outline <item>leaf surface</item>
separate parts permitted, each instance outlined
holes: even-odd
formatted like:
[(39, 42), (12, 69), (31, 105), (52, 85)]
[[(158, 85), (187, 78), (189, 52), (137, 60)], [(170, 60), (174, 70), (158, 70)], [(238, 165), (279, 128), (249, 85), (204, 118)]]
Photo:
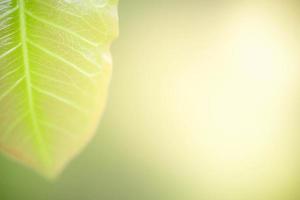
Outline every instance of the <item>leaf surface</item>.
[(109, 50), (112, 41), (118, 34), (117, 17), (117, 0), (0, 0), (0, 149), (7, 155), (36, 170), (47, 177), (54, 177), (64, 168), (65, 164), (75, 156), (87, 143), (93, 135), (104, 108), (111, 75), (111, 58)]

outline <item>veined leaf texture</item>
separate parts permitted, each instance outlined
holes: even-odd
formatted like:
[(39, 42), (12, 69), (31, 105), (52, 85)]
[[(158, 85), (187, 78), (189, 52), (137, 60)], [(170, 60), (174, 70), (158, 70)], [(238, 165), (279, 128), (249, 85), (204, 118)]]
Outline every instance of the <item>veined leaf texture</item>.
[(111, 64), (110, 47), (111, 43), (118, 33), (117, 0), (0, 0), (0, 148), (2, 152), (12, 158), (34, 169), (45, 176), (51, 178), (55, 177), (74, 156), (84, 147), (94, 134), (105, 105), (111, 74)]

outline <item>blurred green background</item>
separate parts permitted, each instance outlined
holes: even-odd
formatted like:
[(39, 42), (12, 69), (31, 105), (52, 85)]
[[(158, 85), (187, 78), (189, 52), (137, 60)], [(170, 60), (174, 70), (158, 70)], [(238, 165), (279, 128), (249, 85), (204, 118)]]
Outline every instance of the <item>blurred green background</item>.
[(107, 108), (95, 138), (87, 147), (65, 170), (55, 182), (49, 182), (32, 171), (0, 156), (0, 200), (201, 200), (281, 200), (298, 200), (299, 172), (297, 138), (296, 134), (299, 129), (297, 123), (296, 101), (298, 94), (299, 43), (298, 6), (297, 1), (263, 0), (257, 1), (211, 0), (121, 0), (119, 8), (120, 20), (120, 38), (113, 44), (114, 70)]

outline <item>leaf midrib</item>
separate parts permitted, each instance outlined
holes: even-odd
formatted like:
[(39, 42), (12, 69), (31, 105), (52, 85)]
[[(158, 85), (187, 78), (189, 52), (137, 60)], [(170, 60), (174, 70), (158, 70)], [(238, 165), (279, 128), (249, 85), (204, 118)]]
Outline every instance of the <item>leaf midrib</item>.
[(41, 133), (40, 127), (38, 123), (36, 111), (34, 103), (34, 99), (32, 82), (31, 77), (29, 56), (27, 38), (28, 38), (27, 34), (27, 30), (26, 11), (25, 0), (18, 0), (19, 13), (20, 29), (20, 38), (22, 46), (22, 55), (24, 63), (25, 82), (28, 101), (29, 111), (32, 124), (34, 130), (33, 131), (33, 136), (35, 141), (35, 145), (37, 146), (39, 154), (41, 160), (45, 166), (49, 166), (50, 160), (48, 149), (47, 150), (46, 144), (43, 137)]

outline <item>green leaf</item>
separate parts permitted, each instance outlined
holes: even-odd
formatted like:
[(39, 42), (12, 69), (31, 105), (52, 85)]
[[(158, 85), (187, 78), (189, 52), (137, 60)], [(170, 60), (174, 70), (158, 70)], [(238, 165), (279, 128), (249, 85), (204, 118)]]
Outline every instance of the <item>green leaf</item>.
[(54, 178), (74, 156), (84, 147), (94, 134), (105, 105), (108, 87), (111, 75), (111, 58), (109, 50), (112, 41), (118, 34), (117, 17), (117, 0), (0, 0), (0, 149), (7, 155), (36, 170), (47, 177)]

